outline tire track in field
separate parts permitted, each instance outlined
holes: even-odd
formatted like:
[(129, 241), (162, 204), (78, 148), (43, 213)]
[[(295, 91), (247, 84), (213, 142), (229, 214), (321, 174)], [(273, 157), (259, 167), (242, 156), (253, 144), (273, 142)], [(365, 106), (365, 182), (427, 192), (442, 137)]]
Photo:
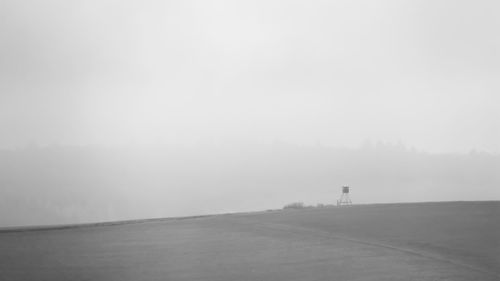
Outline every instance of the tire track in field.
[(378, 241), (354, 238), (331, 233), (320, 229), (313, 229), (281, 223), (275, 223), (255, 221), (247, 218), (245, 218), (246, 222), (243, 222), (243, 217), (238, 218), (231, 218), (230, 220), (238, 224), (258, 225), (264, 228), (281, 231), (288, 232), (292, 231), (300, 235), (314, 236), (329, 240), (330, 239), (337, 239), (365, 245), (387, 249), (420, 257), (450, 264), (462, 268), (467, 269), (493, 277), (500, 278), (500, 273), (495, 272), (466, 263), (455, 259), (451, 259), (443, 256), (431, 253), (389, 244)]

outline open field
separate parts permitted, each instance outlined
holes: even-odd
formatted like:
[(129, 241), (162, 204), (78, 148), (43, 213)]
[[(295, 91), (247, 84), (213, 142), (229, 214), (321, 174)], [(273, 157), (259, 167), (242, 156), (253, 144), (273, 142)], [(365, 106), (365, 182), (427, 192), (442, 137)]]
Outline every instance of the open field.
[(154, 220), (130, 223), (33, 230), (5, 230), (0, 233), (0, 280), (226, 280), (460, 280), (500, 280), (500, 202), (450, 202), (446, 203), (429, 203), (356, 206), (348, 208), (330, 208), (280, 211), (210, 216), (194, 218)]

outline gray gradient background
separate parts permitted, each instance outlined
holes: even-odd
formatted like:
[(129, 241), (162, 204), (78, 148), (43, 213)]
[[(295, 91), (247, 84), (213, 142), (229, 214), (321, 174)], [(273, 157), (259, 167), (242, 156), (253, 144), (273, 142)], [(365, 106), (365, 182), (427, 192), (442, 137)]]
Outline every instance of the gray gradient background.
[(500, 3), (496, 1), (103, 1), (0, 1), (0, 177), (1, 225), (60, 223), (247, 210), (277, 207), (291, 200), (330, 203), (335, 201), (336, 187), (348, 182), (358, 188), (357, 200), (364, 203), (410, 201), (499, 199), (500, 108)]

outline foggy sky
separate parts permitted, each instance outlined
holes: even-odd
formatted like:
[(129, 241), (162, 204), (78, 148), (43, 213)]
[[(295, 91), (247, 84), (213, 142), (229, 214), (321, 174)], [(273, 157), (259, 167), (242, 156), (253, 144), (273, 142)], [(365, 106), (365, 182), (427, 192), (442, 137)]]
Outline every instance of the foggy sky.
[(355, 147), (367, 140), (399, 142), (430, 152), (467, 152), (471, 150), (500, 152), (499, 76), (500, 72), (500, 25), (498, 1), (165, 1), (0, 1), (0, 147), (11, 148), (34, 144), (90, 145), (223, 143), (234, 141), (265, 143), (280, 141), (292, 143)]
[(309, 1), (128, 1), (0, 0), (0, 226), (70, 223), (273, 209), (295, 201), (331, 204), (336, 201), (340, 185), (352, 185), (354, 203), (466, 200), (500, 200), (500, 164), (500, 2), (451, 0)]

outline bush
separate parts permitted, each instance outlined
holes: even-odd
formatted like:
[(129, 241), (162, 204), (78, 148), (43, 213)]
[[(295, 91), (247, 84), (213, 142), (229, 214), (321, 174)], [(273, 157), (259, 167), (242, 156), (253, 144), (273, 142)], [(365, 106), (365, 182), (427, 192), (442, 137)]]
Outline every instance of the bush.
[(293, 202), (295, 203), (291, 203), (284, 206), (283, 209), (301, 209), (305, 208), (305, 206), (303, 202)]

